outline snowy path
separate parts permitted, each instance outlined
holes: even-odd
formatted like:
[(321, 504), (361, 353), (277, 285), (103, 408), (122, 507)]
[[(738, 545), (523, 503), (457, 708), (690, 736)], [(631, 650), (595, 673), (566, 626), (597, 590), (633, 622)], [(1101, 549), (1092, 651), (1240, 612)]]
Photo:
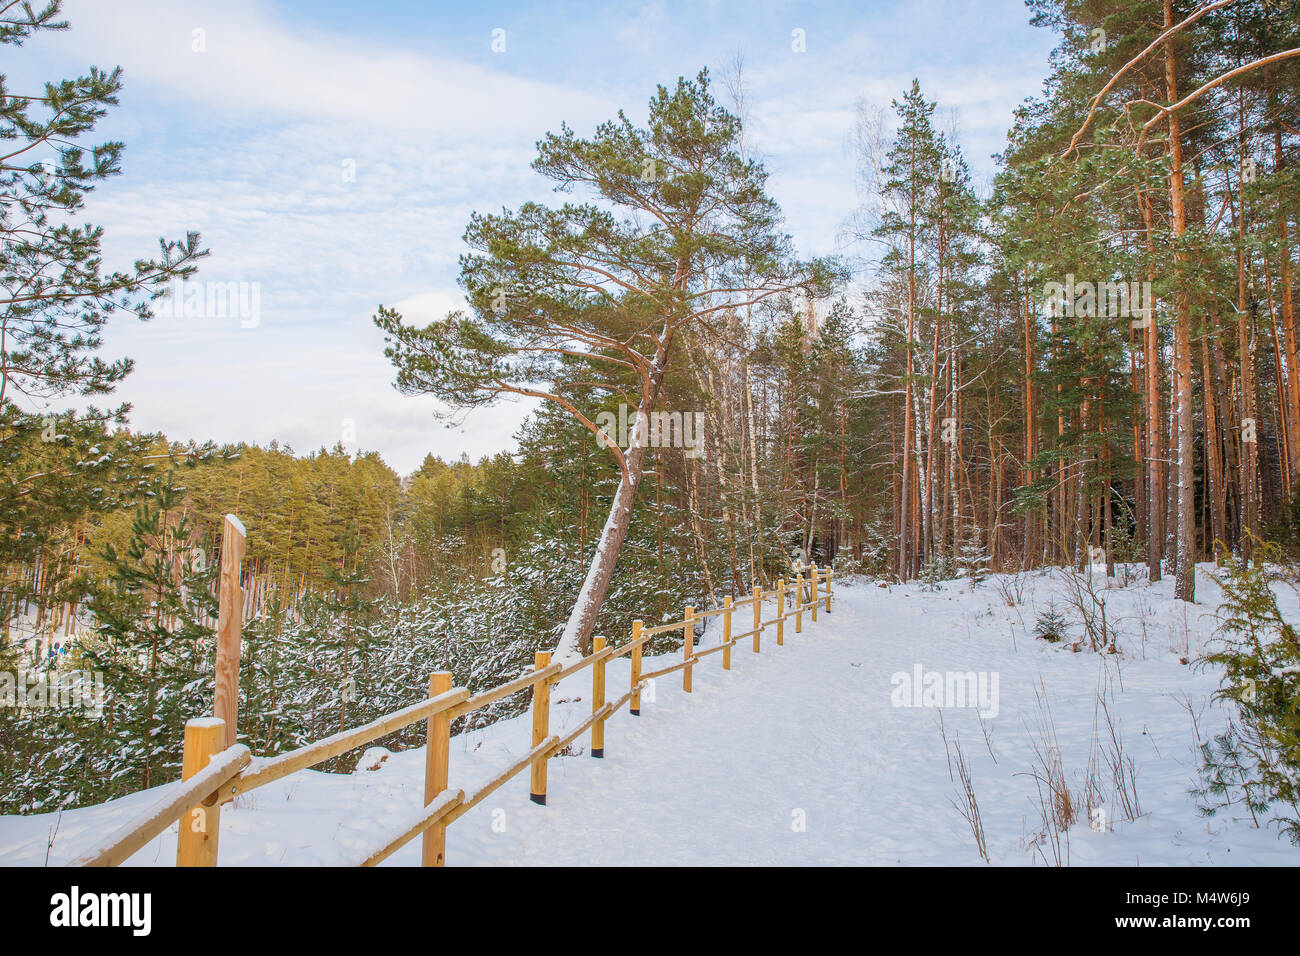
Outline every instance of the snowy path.
[[(941, 715), (950, 750), (958, 741), (969, 763), (993, 864), (1032, 865), (1045, 859), (1029, 845), (1040, 825), (1030, 771), (1037, 714), (1035, 687), (1045, 687), (1068, 782), (1081, 791), (1091, 755), (1101, 765), (1102, 799), (1114, 826), (1095, 833), (1082, 818), (1069, 832), (1070, 864), (1297, 864), (1300, 854), (1273, 834), (1231, 814), (1201, 820), (1187, 790), (1196, 781), (1190, 704), (1203, 735), (1219, 728), (1223, 717), (1207, 700), (1218, 681), (1179, 662), (1196, 654), (1211, 631), (1218, 589), (1198, 574), (1199, 606), (1174, 602), (1168, 582), (1107, 590), (1108, 614), (1121, 632), (1122, 656), (1077, 653), (1029, 637), (1037, 613), (1062, 592), (1056, 576), (1034, 575), (1019, 606), (1007, 606), (991, 584), (946, 583), (938, 591), (864, 584), (837, 588), (833, 612), (777, 646), (773, 628), (764, 633), (761, 655), (737, 645), (729, 672), (713, 654), (696, 665), (693, 695), (683, 694), (679, 673), (659, 679), (639, 718), (622, 711), (607, 723), (605, 759), (590, 759), (586, 736), (574, 746), (580, 753), (551, 760), (547, 807), (528, 802), (526, 774), (516, 778), (448, 828), (448, 865), (980, 864), (969, 827), (951, 804), (957, 795), (940, 726)], [(380, 769), (341, 776), (304, 772), (253, 793), (222, 814), (222, 864), (337, 864), (356, 860), (421, 801), (423, 754), (393, 754)], [(983, 724), (972, 707), (896, 707), (892, 676), (924, 671), (985, 672), (998, 678), (998, 713)], [(451, 782), (469, 793), (527, 750), (530, 719), (525, 715), (452, 739)], [(1141, 816), (1124, 821), (1099, 750), (1098, 691), (1106, 692), (1137, 774)], [(49, 862), (71, 859), (114, 824), (157, 796), (154, 792), (63, 814)], [(42, 864), (55, 816), (0, 817), (0, 863)], [(590, 670), (562, 683), (553, 694), (552, 734), (575, 725), (590, 712)], [(171, 865), (176, 839), (169, 833), (136, 854), (131, 864)], [(608, 667), (611, 697), (627, 686), (627, 661)], [(393, 856), (385, 865), (419, 865), (418, 840)]]
[[(473, 823), (453, 835), (448, 853), (488, 854), (496, 862), (710, 864), (892, 863), (906, 847), (923, 848), (913, 862), (944, 858), (963, 839), (956, 825), (936, 834), (933, 809), (908, 798), (916, 774), (947, 776), (942, 748), (922, 761), (899, 747), (897, 720), (903, 712), (890, 706), (888, 693), (871, 693), (870, 632), (888, 624), (870, 604), (851, 599), (836, 602), (833, 611), (777, 646), (773, 633), (765, 633), (762, 654), (754, 655), (745, 641), (734, 650), (732, 671), (724, 671), (716, 654), (695, 667), (694, 694), (683, 694), (677, 674), (658, 680), (655, 703), (647, 703), (639, 719), (623, 712), (609, 727), (604, 760), (553, 760), (547, 808), (523, 805), (517, 831), (486, 838)], [(625, 666), (610, 681), (618, 687), (627, 679)]]

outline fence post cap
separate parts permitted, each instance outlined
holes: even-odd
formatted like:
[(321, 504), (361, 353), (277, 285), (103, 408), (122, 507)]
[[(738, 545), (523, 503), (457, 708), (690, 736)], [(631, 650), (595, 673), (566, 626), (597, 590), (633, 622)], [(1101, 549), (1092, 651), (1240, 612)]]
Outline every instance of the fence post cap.
[(186, 721), (186, 727), (191, 727), (200, 729), (218, 727), (224, 728), (226, 723), (223, 718), (213, 717), (196, 717)]

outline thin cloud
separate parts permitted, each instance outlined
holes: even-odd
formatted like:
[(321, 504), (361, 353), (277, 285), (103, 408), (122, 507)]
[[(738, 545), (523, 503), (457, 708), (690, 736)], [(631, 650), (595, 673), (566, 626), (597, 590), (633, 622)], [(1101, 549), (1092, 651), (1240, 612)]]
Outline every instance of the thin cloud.
[[(463, 304), (456, 283), (464, 227), (471, 213), (555, 198), (529, 166), (537, 138), (565, 121), (582, 135), (623, 107), (638, 121), (655, 86), (709, 64), (717, 79), (736, 50), (744, 52), (752, 111), (750, 146), (772, 170), (771, 186), (801, 253), (827, 253), (855, 202), (853, 159), (844, 150), (860, 97), (887, 105), (918, 75), (928, 96), (959, 111), (962, 143), (977, 172), (989, 173), (1016, 104), (1040, 86), (1051, 37), (1029, 29), (1022, 4), (939, 2), (828, 6), (722, 3), (689, 9), (654, 0), (577, 15), (518, 11), (508, 21), (509, 53), (490, 55), (487, 23), (460, 13), (408, 10), (403, 21), (360, 37), (323, 26), (304, 3), (291, 18), (248, 0), (214, 4), (193, 0), (68, 0), (69, 32), (31, 41), (13, 59), (10, 83), (80, 73), (90, 63), (124, 66), (123, 107), (109, 114), (103, 133), (126, 141), (125, 174), (96, 190), (86, 207), (89, 220), (106, 226), (106, 262), (111, 268), (154, 250), (157, 238), (199, 228), (213, 255), (202, 264), (200, 280), (260, 282), (262, 315), (256, 328), (241, 328), (237, 320), (115, 320), (105, 335), (105, 354), (133, 356), (137, 366), (117, 396), (134, 404), (134, 424), (178, 438), (288, 442), (300, 452), (336, 442), (351, 418), (360, 449), (378, 449), (396, 469), (410, 471), (431, 451), (450, 458), (506, 450), (529, 405), (521, 402), (474, 414), (450, 430), (434, 420), (435, 400), (398, 395), (372, 315), (379, 304), (396, 305), (410, 322), (428, 322)], [(808, 53), (791, 50), (791, 29), (805, 29)], [(438, 37), (438, 49), (417, 50), (410, 36)]]

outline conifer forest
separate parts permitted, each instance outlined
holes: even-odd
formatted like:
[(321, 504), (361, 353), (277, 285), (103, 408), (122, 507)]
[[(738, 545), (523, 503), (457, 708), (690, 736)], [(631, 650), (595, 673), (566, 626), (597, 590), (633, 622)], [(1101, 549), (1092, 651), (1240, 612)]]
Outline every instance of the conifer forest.
[[(1293, 0), (1035, 0), (987, 5), (1031, 39), (989, 48), (967, 75), (921, 54), (866, 81), (806, 87), (780, 63), (846, 53), (800, 20), (747, 45), (708, 25), (655, 73), (627, 66), (635, 82), (558, 92), (524, 26), (478, 31), (463, 68), (466, 89), (518, 89), (506, 148), (487, 119), (466, 158), (454, 158), (435, 124), (478, 123), (453, 88), (404, 90), (437, 77), (402, 51), (356, 94), (393, 125), (433, 123), (410, 152), (404, 139), (317, 146), (304, 129), (352, 106), (333, 84), (278, 89), (283, 116), (257, 131), (296, 172), (267, 172), (230, 127), (208, 145), (163, 144), (186, 82), (113, 66), (115, 37), (84, 1), (0, 2), (0, 656), (13, 697), (40, 675), (97, 675), (95, 715), (44, 707), (0, 706), (0, 816), (71, 813), (180, 779), (187, 721), (213, 712), (225, 594), (238, 602), (237, 738), (258, 760), (284, 754), (425, 700), (436, 672), (476, 695), (553, 660), (573, 663), (646, 628), (761, 598), (810, 568), (827, 570), (844, 611), (802, 628), (847, 627), (859, 603), (985, 592), (1023, 647), (1070, 648), (1105, 667), (1147, 664), (1149, 627), (1204, 618), (1205, 643), (1166, 654), (1226, 716), (1218, 738), (1198, 728), (1191, 746), (1200, 783), (1160, 787), (1268, 830), (1271, 855), (1300, 840), (1300, 654), (1289, 586), (1300, 578), (1300, 6)], [(1136, 828), (1144, 816), (1121, 751), (1105, 779), (1110, 798), (1069, 789), (1018, 852), (1027, 863), (1068, 863), (1059, 839), (1096, 807)], [(946, 754), (954, 798), (934, 804), (959, 824), (972, 861), (1002, 862), (987, 789), (983, 824), (968, 768), (982, 724)], [(178, 59), (258, 54), (197, 16), (176, 19)], [(528, 713), (538, 698), (525, 692), (450, 717), (452, 741)], [(380, 737), (386, 752), (423, 751), (433, 716)], [(172, 201), (196, 162), (223, 175), (221, 190)], [(1125, 619), (1105, 595), (1138, 588), (1165, 602)], [(657, 4), (610, 44), (652, 44)], [(339, 23), (271, 2), (257, 12), (332, 30)], [(650, 636), (645, 655), (682, 654), (681, 628)], [(323, 760), (315, 770), (358, 775), (359, 746)], [(236, 526), (244, 549), (230, 593), (220, 579)], [(368, 190), (319, 237), (302, 223), (343, 209), (352, 188)], [(228, 96), (262, 102), (231, 58)], [(1020, 593), (1032, 581), (1067, 582), (1052, 603)], [(911, 17), (902, 4), (864, 4), (861, 17)], [(287, 63), (306, 56), (307, 34), (276, 47)], [(343, 421), (308, 393), (363, 409)], [(144, 0), (117, 11), (124, 24), (148, 19)], [(350, 259), (311, 261), (328, 244), (348, 246)], [(994, 109), (974, 91), (1001, 83)], [(391, 23), (360, 29), (362, 48)], [(838, 10), (846, 38), (858, 12)]]

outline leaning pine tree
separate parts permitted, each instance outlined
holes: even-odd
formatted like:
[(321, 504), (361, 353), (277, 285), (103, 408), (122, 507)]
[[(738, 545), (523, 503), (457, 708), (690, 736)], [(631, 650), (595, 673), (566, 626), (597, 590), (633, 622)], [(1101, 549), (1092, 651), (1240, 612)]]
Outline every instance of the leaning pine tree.
[[(555, 182), (557, 190), (584, 189), (592, 200), (553, 208), (528, 202), (512, 213), (473, 216), (464, 237), (472, 251), (461, 257), (461, 281), (472, 313), (453, 313), (423, 329), (406, 326), (397, 311), (381, 306), (374, 321), (386, 334), (386, 354), (398, 368), (397, 387), (406, 394), (434, 394), (457, 410), (489, 405), (505, 394), (556, 402), (609, 448), (620, 470), (620, 481), (587, 574), (557, 646), (557, 660), (585, 653), (628, 529), (641, 476), (651, 414), (662, 397), (665, 375), (687, 331), (769, 299), (797, 293), (818, 298), (829, 293), (838, 273), (828, 261), (796, 262), (775, 202), (765, 192), (766, 170), (741, 155), (741, 121), (714, 102), (705, 70), (693, 82), (682, 77), (672, 91), (661, 86), (650, 102), (648, 127), (638, 129), (623, 115), (600, 126), (590, 140), (577, 137), (567, 126), (540, 141), (533, 168)], [(592, 421), (594, 404), (616, 395), (627, 401), (634, 428), (625, 450)]]

